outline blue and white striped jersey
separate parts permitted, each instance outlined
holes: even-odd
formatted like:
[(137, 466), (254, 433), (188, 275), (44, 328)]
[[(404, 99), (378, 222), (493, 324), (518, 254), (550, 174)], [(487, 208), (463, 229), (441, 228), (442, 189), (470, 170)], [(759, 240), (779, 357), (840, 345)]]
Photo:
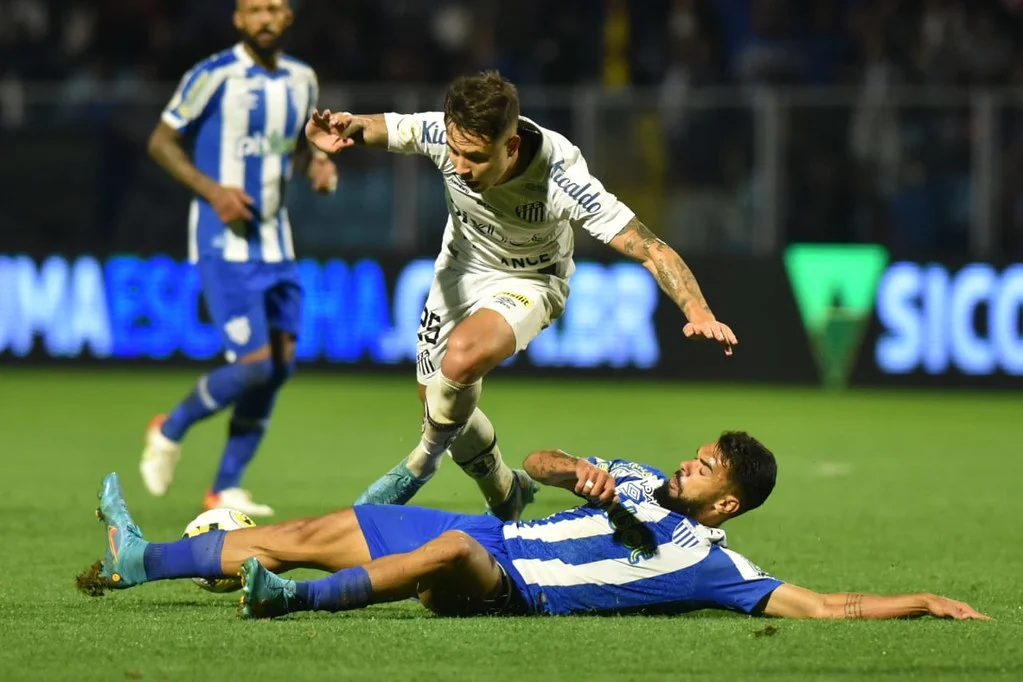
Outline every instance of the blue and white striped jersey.
[(727, 547), (723, 530), (706, 527), (657, 503), (652, 493), (668, 479), (663, 473), (652, 467), (624, 460), (606, 461), (589, 457), (590, 462), (609, 471), (615, 480), (621, 509), (610, 514), (594, 505), (585, 505), (538, 520), (505, 524), (504, 531), (507, 550), (514, 567), (525, 581), (532, 601), (549, 614), (642, 612), (672, 614), (707, 608), (727, 609), (747, 613), (782, 583)]
[(280, 58), (277, 71), (269, 71), (254, 62), (240, 43), (197, 64), (184, 77), (162, 116), (163, 123), (194, 138), (194, 164), (205, 174), (225, 186), (241, 188), (256, 201), (252, 210), (255, 220), (231, 230), (222, 223), (209, 203), (199, 196), (192, 201), (189, 217), (189, 256), (193, 262), (204, 256), (239, 262), (251, 261), (278, 262), (295, 258), (290, 225), (283, 203), (285, 185), (293, 171), (293, 154), (309, 114), (316, 105), (318, 85), (315, 73), (308, 65), (285, 55)]

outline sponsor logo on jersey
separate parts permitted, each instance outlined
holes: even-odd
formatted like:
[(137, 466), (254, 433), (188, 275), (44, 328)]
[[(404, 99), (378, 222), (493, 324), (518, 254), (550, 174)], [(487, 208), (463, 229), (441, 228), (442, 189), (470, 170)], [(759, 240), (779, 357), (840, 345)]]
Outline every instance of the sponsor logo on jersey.
[(598, 199), (602, 196), (599, 191), (592, 189), (592, 182), (582, 184), (575, 182), (565, 173), (563, 158), (552, 164), (550, 171), (550, 177), (554, 183), (579, 204), (586, 211), (590, 213), (597, 213), (602, 206)]
[(262, 157), (274, 155), (288, 155), (295, 151), (298, 140), (275, 133), (268, 136), (260, 133), (255, 135), (242, 137), (238, 142), (236, 149), (236, 157), (242, 159), (249, 157)]
[(528, 268), (551, 263), (551, 258), (550, 254), (541, 254), (536, 257), (500, 257), (501, 264), (507, 267), (518, 269)]
[(631, 550), (628, 561), (632, 565), (638, 564), (641, 560), (651, 558), (657, 554), (657, 543), (655, 533), (635, 516), (634, 511), (630, 509), (631, 503), (624, 501), (620, 504), (613, 504), (607, 510), (609, 522), (614, 530), (613, 538), (615, 542), (622, 545)]
[(492, 303), (511, 310), (521, 307), (530, 308), (533, 304), (531, 299), (522, 294), (513, 292), (501, 292), (492, 296), (491, 303)]
[(446, 145), (446, 129), (440, 122), (434, 121), (428, 121), (424, 119), (422, 122), (422, 127), (420, 139), (420, 144), (425, 145), (429, 144), (436, 145)]

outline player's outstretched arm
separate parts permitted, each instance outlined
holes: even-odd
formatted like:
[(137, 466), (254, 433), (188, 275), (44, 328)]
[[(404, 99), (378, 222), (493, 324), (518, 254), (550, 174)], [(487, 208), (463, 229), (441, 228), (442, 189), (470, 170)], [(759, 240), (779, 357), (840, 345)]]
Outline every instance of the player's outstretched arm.
[(729, 355), (738, 341), (730, 328), (716, 319), (704, 297), (693, 273), (677, 252), (663, 241), (658, 238), (638, 219), (634, 218), (608, 244), (618, 252), (641, 262), (653, 275), (661, 288), (679, 307), (688, 321), (682, 330), (686, 337), (700, 337), (718, 341)]
[(305, 127), (306, 139), (316, 148), (329, 155), (351, 146), (358, 145), (387, 149), (388, 145), (388, 132), (384, 114), (356, 115), (347, 112), (335, 113), (328, 109), (321, 111), (315, 109)]
[(572, 456), (560, 450), (540, 450), (532, 453), (524, 460), (523, 468), (533, 479), (545, 485), (560, 487), (592, 500), (606, 503), (616, 501), (615, 490), (615, 480), (608, 472), (596, 466), (585, 459)]
[(773, 591), (767, 599), (762, 615), (786, 618), (845, 619), (888, 619), (931, 616), (961, 620), (975, 619), (991, 620), (966, 603), (927, 593), (887, 596), (858, 593), (838, 593), (822, 594), (791, 584), (783, 584)]

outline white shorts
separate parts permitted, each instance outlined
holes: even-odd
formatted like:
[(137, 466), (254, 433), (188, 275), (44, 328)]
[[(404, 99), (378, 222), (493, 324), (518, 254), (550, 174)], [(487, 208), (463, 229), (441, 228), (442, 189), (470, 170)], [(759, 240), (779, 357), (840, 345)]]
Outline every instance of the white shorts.
[(489, 309), (498, 312), (512, 328), (516, 341), (516, 353), (524, 350), (539, 333), (562, 315), (569, 291), (568, 281), (553, 275), (533, 273), (512, 273), (494, 272), (469, 274), (453, 269), (440, 269), (435, 276), (421, 316), (417, 337), (417, 380), (424, 385), (440, 368), (451, 332), (458, 324), (480, 309)]

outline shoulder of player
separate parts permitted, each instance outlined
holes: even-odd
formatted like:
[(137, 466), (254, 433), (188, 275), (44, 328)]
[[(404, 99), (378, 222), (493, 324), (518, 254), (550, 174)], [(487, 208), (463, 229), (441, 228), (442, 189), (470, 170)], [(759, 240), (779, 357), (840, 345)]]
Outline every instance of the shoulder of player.
[(596, 202), (596, 196), (588, 188), (594, 181), (580, 149), (564, 136), (557, 132), (541, 128), (545, 141), (544, 147), (548, 194), (551, 202), (569, 208), (581, 203), (587, 205)]
[(432, 154), (436, 149), (442, 149), (446, 152), (446, 130), (443, 111), (420, 111), (422, 112), (394, 114), (389, 125), (396, 125), (399, 135), (406, 138), (410, 141), (414, 138), (422, 148), (430, 150)]
[(306, 78), (314, 82), (318, 81), (314, 68), (307, 63), (288, 54), (282, 54), (279, 60), (279, 65), (287, 70), (291, 73), (297, 76)]
[(231, 67), (242, 63), (236, 47), (231, 47), (208, 56), (194, 65), (190, 72), (195, 73), (203, 72), (212, 74), (223, 71)]

